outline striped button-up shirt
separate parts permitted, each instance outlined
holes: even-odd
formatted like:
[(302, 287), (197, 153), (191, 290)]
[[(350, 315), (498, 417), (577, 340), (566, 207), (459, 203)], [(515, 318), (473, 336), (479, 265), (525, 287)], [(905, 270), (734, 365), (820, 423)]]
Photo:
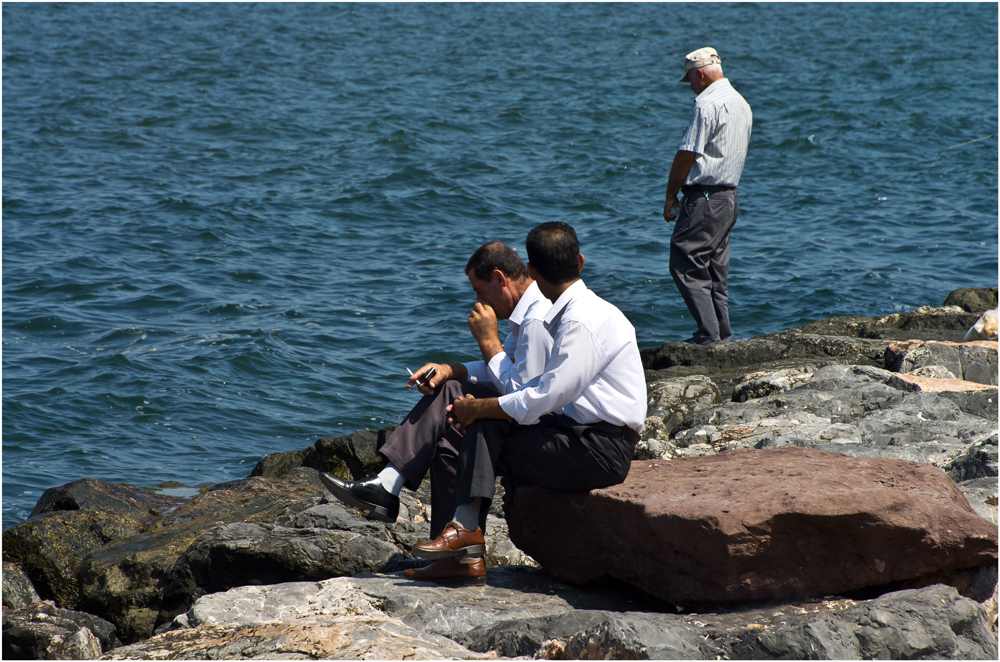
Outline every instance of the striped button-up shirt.
[(733, 88), (728, 79), (723, 78), (713, 83), (696, 97), (690, 123), (678, 150), (693, 152), (697, 155), (686, 180), (685, 185), (718, 185), (736, 187), (740, 180), (747, 152), (752, 123), (751, 109), (743, 97)]

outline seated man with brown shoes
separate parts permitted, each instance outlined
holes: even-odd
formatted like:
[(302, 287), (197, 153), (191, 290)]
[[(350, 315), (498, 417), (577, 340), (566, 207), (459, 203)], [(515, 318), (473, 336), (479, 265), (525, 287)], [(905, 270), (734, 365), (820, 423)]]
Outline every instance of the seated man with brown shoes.
[[(416, 490), (429, 470), (431, 475), (431, 539), (441, 534), (455, 510), (454, 493), (459, 448), (462, 444), (462, 433), (447, 423), (448, 409), (453, 401), (464, 396), (493, 397), (512, 392), (540, 375), (548, 359), (553, 340), (541, 321), (552, 304), (540, 292), (517, 253), (501, 242), (490, 242), (480, 247), (469, 259), (465, 272), (478, 299), (468, 319), (470, 329), (481, 350), (483, 360), (460, 364), (426, 363), (410, 377), (406, 388), (417, 387), (424, 396), (379, 451), (389, 462), (381, 472), (358, 481), (346, 481), (326, 473), (319, 476), (328, 489), (344, 503), (368, 512), (371, 519), (395, 523), (399, 510), (399, 494), (403, 486)], [(510, 331), (502, 344), (497, 333), (497, 318), (507, 319)], [(485, 526), (485, 511), (481, 525)]]
[(558, 491), (586, 491), (621, 483), (626, 479), (646, 411), (646, 387), (634, 328), (616, 307), (594, 294), (579, 277), (584, 261), (574, 229), (565, 223), (553, 222), (536, 226), (527, 237), (528, 268), (541, 293), (554, 304), (544, 315), (544, 325), (555, 341), (541, 376), (511, 393), (486, 398), (472, 392), (457, 397), (447, 408), (450, 423), (465, 434), (457, 456), (449, 458), (456, 466), (455, 513), (439, 535), (413, 547), (414, 555), (437, 561), (428, 567), (406, 570), (404, 575), (417, 581), (483, 583), (485, 579), (483, 522), (494, 494), (497, 475)]

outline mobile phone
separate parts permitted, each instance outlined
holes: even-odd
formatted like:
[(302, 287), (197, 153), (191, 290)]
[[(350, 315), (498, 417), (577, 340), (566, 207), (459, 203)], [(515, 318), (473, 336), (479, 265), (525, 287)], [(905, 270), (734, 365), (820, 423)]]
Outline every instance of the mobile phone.
[[(416, 382), (422, 384), (427, 384), (428, 380), (432, 378), (436, 373), (436, 368), (432, 367), (423, 375), (423, 377)], [(407, 367), (406, 368), (407, 372), (412, 376), (413, 372)]]

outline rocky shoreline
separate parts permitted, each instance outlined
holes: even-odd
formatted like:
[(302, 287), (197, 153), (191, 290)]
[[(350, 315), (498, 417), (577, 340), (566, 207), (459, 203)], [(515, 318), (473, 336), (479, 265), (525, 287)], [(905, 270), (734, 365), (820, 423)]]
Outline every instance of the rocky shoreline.
[[(628, 482), (584, 495), (560, 495), (525, 486), (503, 484), (489, 520), (486, 587), (454, 589), (405, 580), (398, 573), (412, 544), (427, 537), (429, 493), (405, 493), (396, 524), (373, 523), (329, 496), (318, 479), (319, 470), (359, 478), (382, 465), (376, 450), (393, 428), (322, 439), (307, 448), (268, 456), (243, 480), (194, 488), (167, 484), (148, 489), (84, 479), (45, 492), (28, 520), (3, 532), (3, 658), (8, 659), (359, 659), (795, 659), (997, 659), (997, 340), (962, 341), (984, 311), (997, 308), (997, 288), (954, 291), (942, 305), (878, 318), (831, 318), (779, 333), (708, 348), (671, 342), (642, 352), (651, 404)], [(559, 521), (557, 535), (538, 521)]]

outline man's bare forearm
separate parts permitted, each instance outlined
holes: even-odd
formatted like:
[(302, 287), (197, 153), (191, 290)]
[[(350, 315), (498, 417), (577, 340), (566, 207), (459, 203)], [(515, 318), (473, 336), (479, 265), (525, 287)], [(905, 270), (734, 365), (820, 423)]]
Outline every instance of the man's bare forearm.
[(676, 154), (673, 161), (668, 179), (668, 185), (666, 195), (667, 200), (671, 200), (677, 197), (685, 181), (696, 158), (697, 154), (693, 152), (679, 150)]
[(499, 404), (499, 398), (488, 398), (478, 399), (471, 396), (466, 396), (457, 400), (451, 404), (451, 418), (458, 422), (460, 429), (466, 429), (477, 420), (484, 419), (514, 420), (506, 413)]
[(468, 320), (470, 331), (480, 348), (484, 361), (488, 364), (495, 355), (504, 352), (503, 346), (499, 339), (497, 331), (497, 320), (494, 310), (490, 306), (477, 302), (470, 313)]
[(490, 338), (477, 339), (484, 361), (488, 364), (492, 358), (498, 354), (503, 354), (504, 352), (503, 345), (495, 335), (494, 337)]

